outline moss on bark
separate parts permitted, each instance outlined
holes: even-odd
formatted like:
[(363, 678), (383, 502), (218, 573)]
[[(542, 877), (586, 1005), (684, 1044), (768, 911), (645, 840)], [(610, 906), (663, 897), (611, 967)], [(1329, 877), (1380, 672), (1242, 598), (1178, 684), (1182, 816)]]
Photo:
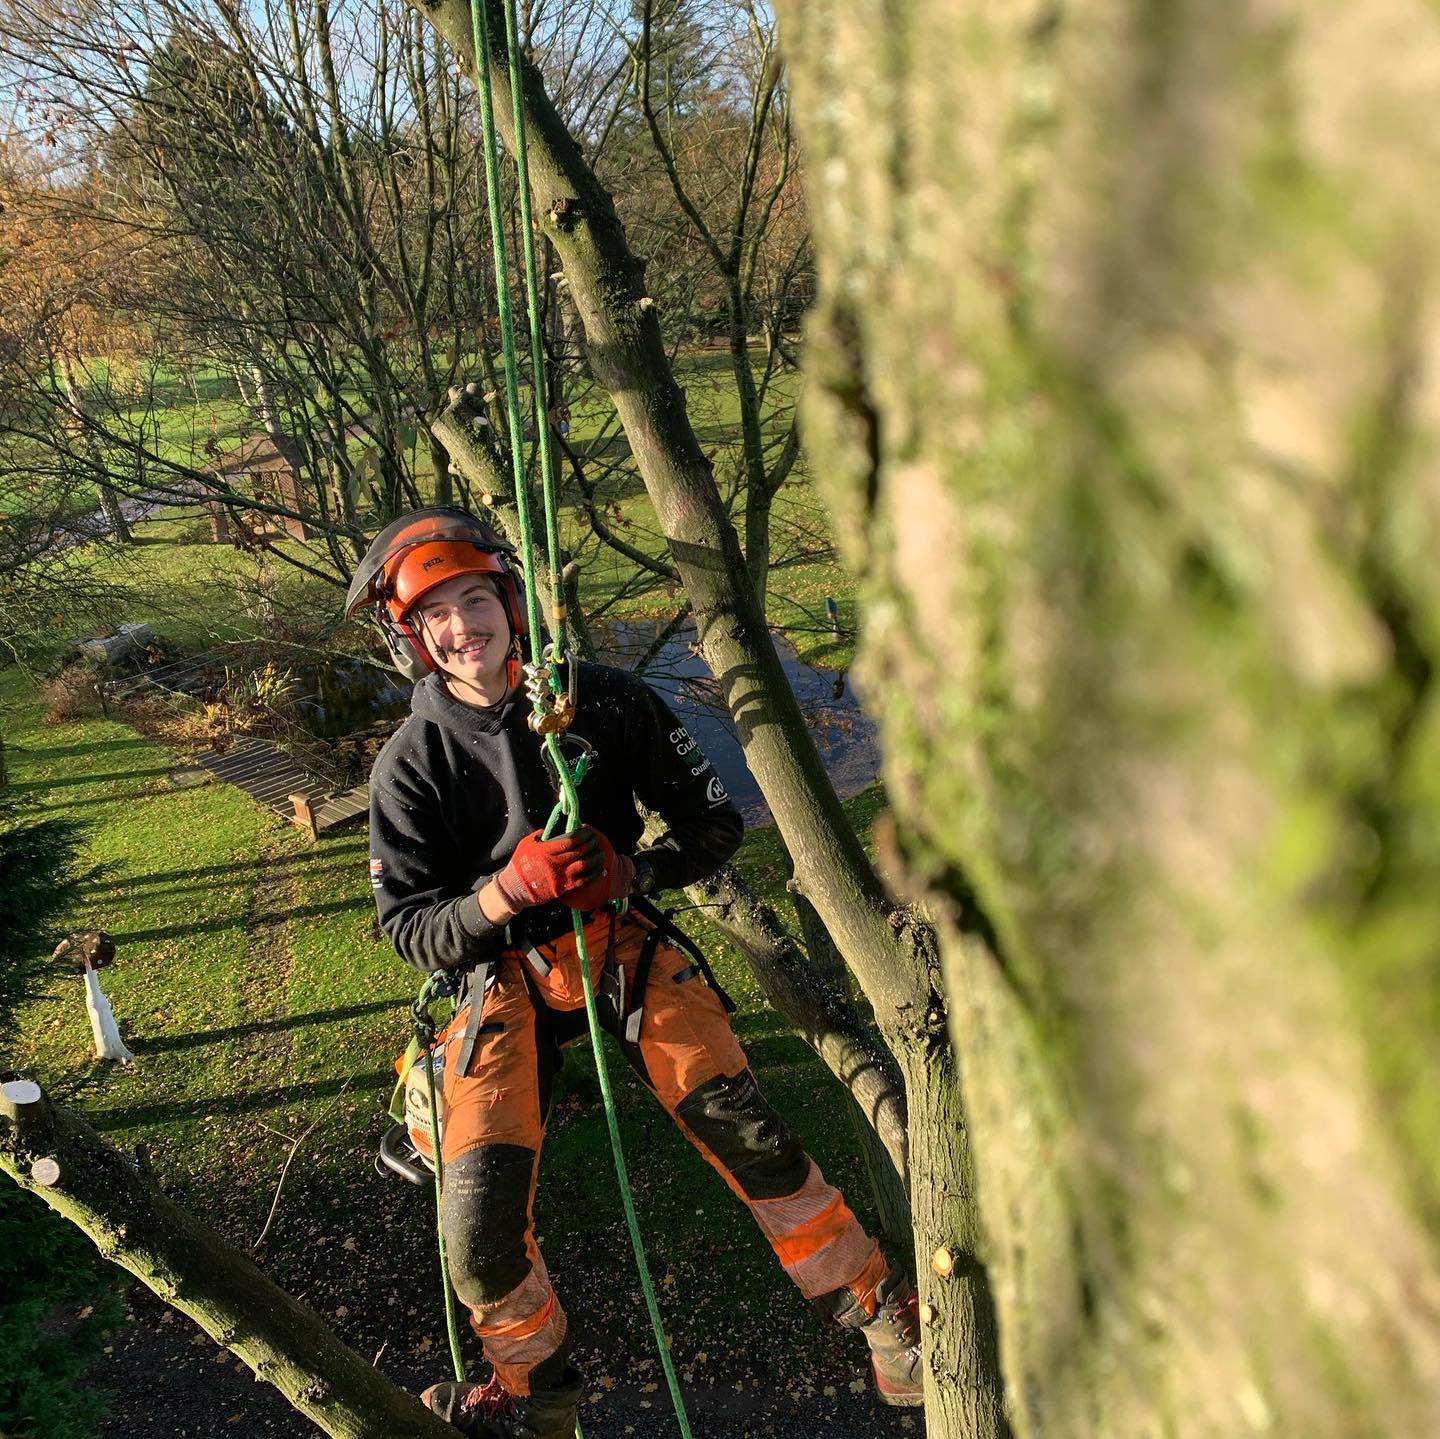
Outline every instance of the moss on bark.
[(816, 7), (779, 6), (809, 158), (822, 298), (811, 332), (807, 441), (864, 597), (863, 679), (880, 715), (900, 849), (914, 888), (937, 908), (1015, 1424), (1023, 1434), (1421, 1434), (1440, 1425), (1440, 1273), (1435, 1252), (1440, 995), (1434, 976), (1438, 718), (1432, 668), (1440, 647), (1440, 496), (1431, 459), (1440, 415), (1440, 212), (1427, 179), (1440, 155), (1425, 96), (1440, 82), (1440, 19), (1419, 0), (1316, 9), (1287, 3), (1029, 7), (908, 0), (879, 14), (859, 3)]

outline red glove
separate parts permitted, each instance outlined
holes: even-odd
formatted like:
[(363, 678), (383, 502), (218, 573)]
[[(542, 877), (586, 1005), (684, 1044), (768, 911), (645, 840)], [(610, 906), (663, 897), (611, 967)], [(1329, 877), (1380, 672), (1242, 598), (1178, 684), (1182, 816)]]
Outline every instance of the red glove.
[(634, 882), (635, 864), (629, 856), (617, 854), (608, 838), (596, 829), (586, 827), (597, 842), (597, 847), (604, 861), (599, 874), (580, 887), (559, 896), (565, 904), (577, 910), (590, 910), (630, 894)]
[(494, 879), (497, 888), (509, 906), (516, 911), (566, 897), (568, 893), (597, 880), (606, 864), (607, 840), (602, 848), (601, 837), (585, 826), (570, 835), (560, 835), (546, 842), (538, 829), (522, 838), (506, 866)]

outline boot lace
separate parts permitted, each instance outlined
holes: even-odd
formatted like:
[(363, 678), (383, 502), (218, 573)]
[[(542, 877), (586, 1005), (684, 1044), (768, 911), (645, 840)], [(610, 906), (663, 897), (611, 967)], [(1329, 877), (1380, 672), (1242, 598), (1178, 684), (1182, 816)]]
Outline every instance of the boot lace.
[(918, 1354), (920, 1349), (919, 1306), (918, 1293), (913, 1290), (905, 1299), (886, 1306), (891, 1327), (896, 1336), (905, 1346), (905, 1355)]
[(502, 1384), (498, 1375), (492, 1371), (490, 1378), (482, 1385), (473, 1386), (461, 1399), (459, 1408), (468, 1414), (476, 1414), (487, 1418), (507, 1416), (515, 1413), (515, 1398)]

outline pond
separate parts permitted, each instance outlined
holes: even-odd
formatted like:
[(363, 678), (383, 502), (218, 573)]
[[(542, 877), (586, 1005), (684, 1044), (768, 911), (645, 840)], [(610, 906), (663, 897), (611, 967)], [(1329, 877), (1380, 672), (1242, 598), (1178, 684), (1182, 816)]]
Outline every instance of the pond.
[(300, 705), (305, 728), (321, 738), (334, 740), (377, 724), (404, 719), (410, 708), (410, 686), (394, 672), (359, 658), (330, 660), (292, 667), (292, 688)]
[[(600, 659), (630, 669), (649, 653), (643, 673), (647, 682), (663, 695), (712, 763), (749, 826), (771, 823), (771, 814), (745, 762), (740, 741), (708, 667), (695, 648), (696, 630), (689, 625), (657, 646), (662, 628), (659, 622), (630, 622), (592, 627)], [(837, 792), (845, 799), (865, 788), (880, 774), (880, 756), (875, 725), (864, 713), (845, 672), (809, 667), (782, 636), (773, 636), (777, 652)]]
[[(722, 703), (708, 667), (694, 648), (696, 634), (692, 625), (664, 638), (659, 621), (600, 624), (592, 628), (600, 661), (631, 670), (643, 662), (643, 677), (664, 697), (709, 758), (749, 825), (769, 824), (771, 815), (747, 766), (733, 723)], [(866, 787), (879, 773), (880, 757), (874, 724), (864, 713), (844, 672), (810, 667), (784, 638), (775, 636), (777, 652), (836, 789), (844, 799)], [(405, 717), (409, 710), (409, 686), (389, 671), (362, 660), (339, 660), (295, 668), (294, 688), (305, 715), (305, 727), (322, 738), (334, 739)]]

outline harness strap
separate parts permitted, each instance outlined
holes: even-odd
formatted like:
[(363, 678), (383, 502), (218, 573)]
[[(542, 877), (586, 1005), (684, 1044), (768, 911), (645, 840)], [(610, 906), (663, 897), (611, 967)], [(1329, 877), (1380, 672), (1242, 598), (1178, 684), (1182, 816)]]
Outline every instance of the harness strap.
[(491, 961), (484, 961), (477, 964), (466, 976), (464, 982), (463, 999), (468, 1005), (467, 1020), (461, 1035), (454, 1066), (450, 1073), (462, 1077), (468, 1069), (479, 1030), (488, 980), (493, 966)]
[(613, 1001), (617, 1020), (624, 1015), (626, 981), (624, 968), (615, 963), (618, 915), (612, 906), (609, 917), (606, 954), (602, 972), (602, 989), (608, 979), (613, 978)]
[(643, 1014), (643, 1005), (653, 961), (662, 939), (662, 930), (657, 926), (648, 932), (638, 955), (634, 990), (635, 1008), (624, 1018), (623, 1038), (630, 1044), (638, 1044)]
[[(716, 995), (727, 1014), (735, 1014), (737, 1006), (715, 976), (703, 951), (673, 920), (673, 910), (661, 911), (644, 898), (631, 897), (630, 905), (656, 926), (654, 933), (661, 934), (690, 958), (706, 983)], [(637, 993), (643, 993), (643, 982), (637, 977)]]

